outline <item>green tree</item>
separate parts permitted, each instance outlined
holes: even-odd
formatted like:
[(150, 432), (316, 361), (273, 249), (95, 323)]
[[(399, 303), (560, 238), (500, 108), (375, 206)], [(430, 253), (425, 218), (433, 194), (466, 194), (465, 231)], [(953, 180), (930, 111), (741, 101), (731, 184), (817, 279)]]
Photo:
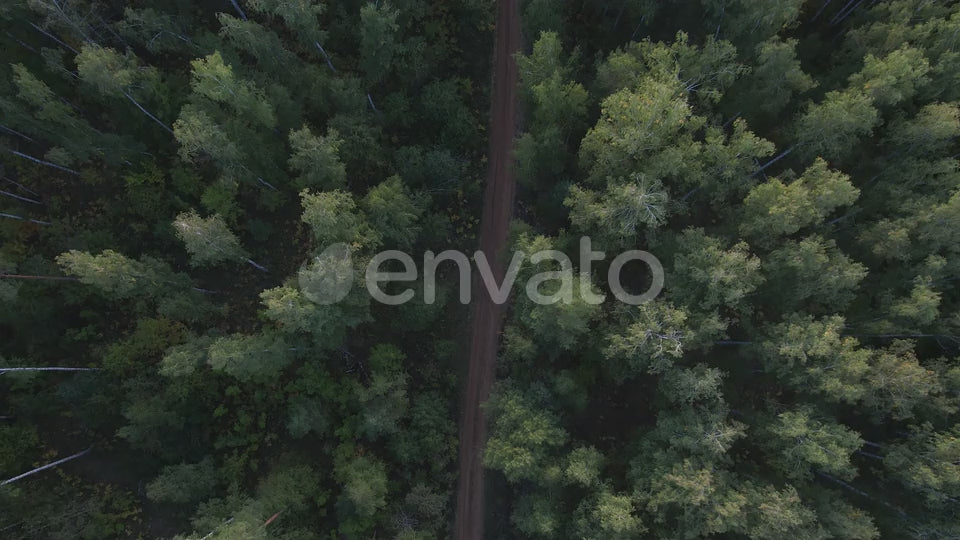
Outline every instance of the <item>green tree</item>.
[(79, 277), (81, 282), (93, 286), (110, 298), (123, 299), (141, 295), (158, 297), (171, 291), (188, 291), (191, 287), (190, 279), (181, 274), (175, 274), (164, 262), (145, 256), (140, 262), (130, 259), (112, 250), (105, 250), (97, 255), (74, 250), (58, 255), (56, 261), (66, 273)]
[(740, 242), (725, 250), (723, 241), (706, 235), (702, 229), (686, 229), (679, 240), (680, 252), (675, 256), (669, 297), (692, 310), (714, 310), (720, 307), (740, 311), (746, 307), (745, 302), (764, 280), (760, 270), (760, 260), (750, 253), (748, 244)]
[(369, 385), (361, 389), (358, 396), (364, 409), (360, 431), (367, 437), (371, 439), (397, 432), (401, 428), (400, 421), (408, 412), (409, 407), (408, 388), (409, 378), (404, 371), (402, 364), (406, 357), (397, 347), (387, 345), (379, 345), (370, 351), (368, 362), (370, 374)]
[(739, 422), (729, 420), (729, 409), (721, 399), (711, 403), (681, 406), (677, 409), (662, 412), (658, 416), (656, 426), (650, 434), (651, 441), (672, 454), (697, 457), (706, 462), (721, 462), (725, 460), (734, 443), (745, 436), (745, 426)]
[(828, 92), (823, 100), (816, 104), (810, 104), (796, 122), (796, 137), (802, 154), (811, 157), (822, 157), (830, 161), (847, 159), (860, 141), (871, 133), (880, 120), (878, 112), (870, 96), (854, 90)]
[(593, 487), (600, 481), (600, 475), (604, 461), (603, 455), (596, 449), (592, 447), (581, 447), (572, 451), (567, 458), (567, 465), (564, 471), (565, 477), (569, 482), (585, 487)]
[(569, 81), (571, 68), (576, 59), (576, 51), (570, 59), (564, 59), (559, 35), (554, 32), (542, 32), (534, 44), (531, 55), (518, 57), (517, 62), (524, 89), (533, 109), (533, 134), (552, 126), (558, 127), (565, 134), (579, 127), (579, 123), (586, 116), (587, 94), (586, 89), (579, 83)]
[(311, 507), (311, 500), (316, 494), (323, 479), (309, 464), (299, 463), (291, 456), (282, 456), (285, 460), (268, 473), (259, 484), (257, 488), (258, 501), (266, 508), (270, 510), (276, 509), (280, 510), (305, 511)]
[(856, 470), (849, 458), (864, 443), (859, 435), (845, 426), (817, 419), (813, 410), (803, 409), (781, 413), (765, 427), (770, 434), (766, 442), (772, 463), (782, 474), (791, 479), (799, 479), (810, 478), (814, 472), (823, 471), (837, 477), (849, 480), (856, 476)]
[(388, 76), (392, 69), (395, 55), (400, 45), (397, 38), (399, 27), (397, 20), (399, 12), (387, 3), (381, 4), (368, 3), (360, 9), (360, 60), (359, 65), (368, 84), (375, 85), (379, 83)]
[(354, 249), (375, 249), (380, 243), (380, 232), (371, 228), (366, 217), (358, 208), (354, 197), (349, 193), (337, 190), (315, 194), (305, 190), (300, 194), (303, 210), (302, 221), (310, 226), (316, 239), (321, 246), (339, 242), (346, 243)]
[(670, 367), (675, 360), (683, 356), (685, 343), (690, 339), (692, 333), (685, 324), (687, 316), (684, 312), (661, 300), (656, 300), (633, 308), (628, 315), (630, 323), (621, 331), (611, 334), (608, 338), (608, 345), (604, 350), (605, 357), (623, 366), (619, 370), (624, 378), (637, 375), (643, 372), (658, 373)]
[(600, 194), (574, 185), (564, 203), (570, 210), (570, 219), (573, 225), (583, 231), (598, 232), (607, 245), (629, 247), (634, 245), (638, 236), (645, 231), (656, 229), (665, 223), (670, 211), (669, 195), (665, 192), (661, 183), (647, 178), (642, 174), (632, 174), (629, 180), (621, 178), (609, 183), (608, 187)]
[(228, 43), (238, 51), (249, 55), (255, 59), (259, 69), (274, 76), (285, 76), (292, 82), (301, 82), (296, 77), (299, 72), (298, 67), (302, 64), (293, 52), (287, 49), (277, 33), (260, 23), (235, 17), (226, 13), (217, 13), (217, 19), (221, 26), (219, 33), (223, 39), (220, 43)]
[(708, 25), (709, 30), (714, 30), (712, 25), (717, 24), (715, 32), (720, 35), (727, 36), (738, 45), (749, 44), (764, 40), (798, 24), (803, 0), (790, 0), (773, 4), (757, 0), (710, 0), (704, 3), (706, 10), (711, 16)]
[(160, 370), (161, 375), (168, 377), (177, 377), (190, 376), (207, 363), (207, 352), (213, 339), (207, 336), (188, 340), (184, 343), (170, 347), (165, 353), (161, 361)]
[(639, 499), (653, 518), (654, 522), (651, 526), (652, 533), (687, 538), (733, 531), (743, 522), (748, 502), (746, 496), (736, 489), (735, 480), (730, 473), (721, 468), (701, 467), (690, 459), (654, 468), (647, 461), (642, 466), (653, 468), (638, 485)]
[(673, 77), (662, 75), (645, 77), (635, 89), (618, 91), (603, 101), (601, 107), (601, 118), (583, 139), (579, 152), (581, 165), (588, 171), (590, 183), (601, 183), (609, 177), (627, 177), (631, 174), (640, 172), (659, 179), (681, 169), (681, 156), (688, 155), (694, 143), (690, 133), (703, 125), (704, 119), (693, 115), (684, 95), (681, 83)]
[(872, 98), (873, 102), (882, 107), (889, 107), (911, 99), (929, 80), (926, 76), (931, 67), (920, 50), (908, 47), (903, 47), (880, 59), (870, 54), (865, 57), (863, 69), (850, 77), (850, 87), (859, 89)]
[(767, 329), (767, 336), (759, 346), (759, 355), (766, 371), (773, 373), (783, 382), (799, 390), (821, 395), (830, 401), (852, 403), (859, 401), (866, 391), (863, 385), (863, 379), (869, 368), (870, 351), (859, 347), (858, 339), (842, 335), (844, 318), (837, 316), (816, 320), (809, 316), (792, 315), (785, 322), (773, 325)]
[(282, 338), (265, 334), (260, 335), (236, 335), (219, 338), (212, 342), (208, 350), (208, 362), (213, 370), (223, 372), (242, 381), (268, 381), (275, 380), (283, 369), (293, 361), (293, 352)]
[(277, 122), (274, 112), (263, 91), (250, 82), (235, 77), (232, 66), (225, 63), (219, 50), (207, 56), (191, 62), (192, 70), (191, 87), (194, 93), (214, 102), (228, 104), (237, 114), (251, 119), (266, 128), (274, 128)]
[(240, 151), (235, 143), (228, 138), (221, 126), (217, 125), (207, 113), (195, 107), (185, 106), (173, 127), (174, 135), (180, 146), (180, 156), (183, 160), (193, 162), (202, 162), (207, 155), (224, 168), (235, 167), (240, 160)]
[(393, 176), (370, 190), (362, 201), (362, 207), (369, 219), (370, 224), (388, 244), (392, 244), (402, 248), (410, 248), (418, 237), (420, 230), (419, 221), (423, 213), (423, 208), (426, 201), (409, 193), (399, 176)]
[(327, 32), (321, 28), (319, 20), (326, 12), (326, 5), (322, 2), (315, 0), (309, 0), (297, 2), (287, 2), (280, 0), (254, 0), (248, 3), (252, 9), (261, 13), (279, 16), (288, 27), (292, 29), (300, 41), (307, 47), (318, 47), (326, 41)]
[(574, 517), (577, 534), (584, 539), (620, 539), (635, 538), (647, 531), (636, 513), (635, 504), (629, 495), (617, 495), (608, 491), (604, 490), (592, 498), (585, 500), (579, 505)]
[(596, 82), (599, 93), (603, 96), (622, 90), (631, 90), (642, 84), (647, 77), (663, 78), (675, 75), (681, 83), (683, 92), (694, 102), (705, 107), (713, 107), (745, 69), (737, 60), (735, 47), (727, 41), (717, 39), (713, 36), (707, 36), (702, 46), (691, 45), (689, 35), (683, 31), (678, 31), (671, 43), (655, 42), (648, 39), (631, 43), (620, 50), (612, 52), (598, 68)]
[(660, 382), (660, 391), (670, 402), (683, 404), (706, 403), (722, 400), (721, 385), (725, 374), (718, 369), (708, 367), (702, 363), (691, 368), (675, 368), (666, 372)]
[(790, 534), (800, 538), (808, 539), (823, 538), (823, 532), (817, 521), (817, 514), (804, 503), (797, 491), (792, 485), (779, 490), (771, 485), (759, 486), (750, 485), (745, 493), (752, 511), (748, 513), (746, 522), (742, 527), (744, 533), (750, 538), (767, 539), (782, 538), (784, 534)]
[(558, 507), (560, 502), (554, 497), (541, 492), (522, 495), (511, 515), (511, 521), (518, 530), (528, 536), (542, 538), (557, 538), (563, 527), (563, 521)]
[(939, 318), (939, 306), (943, 297), (939, 292), (932, 289), (928, 280), (918, 279), (907, 297), (896, 300), (889, 308), (890, 318), (905, 323), (905, 327), (922, 327), (930, 325)]
[(883, 459), (883, 465), (890, 475), (904, 484), (907, 488), (916, 492), (929, 504), (940, 507), (949, 505), (960, 493), (960, 474), (955, 463), (960, 459), (960, 425), (936, 432), (931, 425), (925, 424), (918, 429), (914, 430), (906, 440), (898, 441), (890, 447)]
[[(108, 143), (108, 138), (99, 133), (85, 120), (47, 84), (38, 78), (24, 64), (12, 64), (12, 80), (17, 89), (16, 96), (23, 105), (14, 100), (0, 100), (0, 109), (4, 112), (5, 122), (28, 133), (35, 134), (58, 145), (50, 149), (44, 156), (50, 161), (63, 166), (71, 166), (75, 160), (83, 161), (95, 156), (108, 159), (113, 162), (124, 157), (125, 152), (115, 147), (106, 152), (96, 142)], [(109, 141), (115, 145), (117, 141)]]
[(745, 236), (757, 238), (768, 244), (780, 236), (793, 234), (803, 228), (820, 223), (836, 209), (853, 203), (859, 195), (859, 190), (852, 185), (848, 176), (840, 172), (829, 170), (825, 161), (818, 158), (798, 179), (786, 185), (777, 179), (755, 186), (744, 201), (744, 218), (740, 230)]
[[(874, 410), (881, 415), (888, 415), (898, 420), (913, 418), (920, 409), (937, 406), (937, 397), (943, 390), (935, 371), (922, 365), (918, 360), (914, 351), (914, 343), (903, 340), (897, 340), (884, 349), (876, 351), (871, 361), (864, 383), (865, 388), (864, 405)], [(955, 407), (947, 406), (948, 410)]]
[(493, 395), (488, 403), (489, 413), (493, 419), (489, 438), (484, 455), (484, 462), (486, 466), (502, 471), (509, 482), (526, 480), (543, 483), (544, 468), (549, 466), (548, 456), (567, 441), (567, 433), (559, 424), (559, 418), (551, 411), (543, 409), (541, 405), (544, 396), (527, 395), (516, 389), (503, 385)]
[(247, 253), (241, 246), (238, 238), (231, 232), (222, 218), (216, 214), (205, 219), (194, 211), (179, 214), (173, 224), (178, 237), (184, 244), (191, 258), (191, 263), (195, 266), (208, 266), (227, 261), (244, 261), (262, 271), (266, 271), (263, 267), (249, 259)]
[(295, 186), (301, 189), (310, 188), (327, 190), (341, 188), (346, 184), (346, 168), (339, 158), (339, 148), (343, 141), (336, 130), (329, 128), (326, 136), (314, 136), (308, 127), (304, 126), (299, 130), (290, 132), (290, 144), (293, 151), (288, 162), (291, 169), (300, 173), (295, 182)]
[(567, 59), (563, 53), (559, 35), (555, 32), (542, 32), (534, 44), (531, 54), (526, 56), (521, 55), (516, 57), (524, 98), (532, 112), (532, 125), (516, 144), (515, 155), (518, 166), (519, 180), (523, 185), (534, 189), (548, 185), (570, 165), (570, 159), (562, 158), (567, 152), (569, 138), (586, 126), (588, 96), (586, 90), (581, 84), (571, 80), (571, 72), (576, 63), (577, 51)]
[(779, 297), (779, 301), (785, 310), (791, 310), (807, 304), (814, 308), (819, 307), (825, 312), (832, 312), (847, 305), (854, 297), (860, 284), (868, 273), (864, 264), (853, 261), (838, 249), (834, 241), (813, 235), (798, 242), (788, 241), (769, 255), (766, 271), (768, 278), (767, 288)]
[(758, 45), (755, 50), (755, 61), (750, 71), (735, 88), (736, 96), (743, 95), (743, 100), (734, 98), (744, 111), (764, 119), (775, 120), (796, 97), (814, 88), (816, 83), (810, 75), (804, 72), (797, 56), (797, 42), (794, 38), (785, 40), (775, 37)]
[(149, 483), (146, 489), (147, 496), (151, 501), (181, 504), (200, 501), (211, 495), (217, 484), (216, 470), (212, 459), (208, 457), (197, 463), (188, 464), (186, 463), (164, 467), (159, 476)]
[(386, 498), (387, 492), (387, 477), (385, 464), (375, 457), (363, 455), (348, 455), (350, 448), (341, 448), (338, 452), (339, 456), (334, 468), (334, 476), (342, 487), (341, 499), (344, 505), (345, 512), (367, 518), (372, 517), (387, 504)]
[(76, 59), (80, 79), (85, 83), (90, 85), (104, 96), (122, 96), (132, 103), (138, 110), (171, 134), (173, 130), (139, 103), (132, 93), (134, 89), (149, 96), (158, 91), (159, 75), (155, 68), (140, 66), (137, 58), (130, 50), (122, 55), (113, 49), (91, 45), (84, 45)]
[(178, 53), (183, 54), (193, 52), (201, 45), (197, 42), (203, 41), (194, 33), (196, 28), (191, 28), (181, 19), (163, 10), (159, 10), (148, 7), (140, 9), (125, 7), (123, 19), (117, 22), (117, 32), (126, 39), (133, 42), (142, 44), (151, 54), (172, 53)]

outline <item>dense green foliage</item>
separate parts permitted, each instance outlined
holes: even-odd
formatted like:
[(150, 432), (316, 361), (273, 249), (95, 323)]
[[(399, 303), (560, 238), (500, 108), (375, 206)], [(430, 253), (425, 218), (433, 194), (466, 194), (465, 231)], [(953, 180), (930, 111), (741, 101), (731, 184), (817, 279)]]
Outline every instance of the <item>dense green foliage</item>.
[[(0, 538), (176, 538), (181, 539), (450, 538), (467, 309), (456, 302), (460, 278), (449, 263), (442, 265), (435, 289), (416, 283), (414, 300), (402, 306), (380, 305), (359, 286), (335, 303), (321, 301), (336, 280), (362, 281), (366, 262), (381, 250), (473, 252), (485, 170), (494, 2), (487, 0), (201, 0), (5, 0), (0, 9), (0, 367), (89, 368), (89, 372), (0, 372), (0, 481), (90, 447), (84, 458), (0, 488)], [(543, 279), (543, 292), (572, 294), (559, 304), (535, 303), (522, 286), (536, 273), (553, 269), (549, 260), (523, 267), (511, 300), (493, 395), (487, 404), (488, 537), (602, 540), (645, 538), (851, 539), (960, 537), (960, 69), (960, 4), (943, 1), (726, 0), (586, 2), (522, 1), (526, 48), (518, 57), (523, 117), (514, 150), (519, 203), (510, 246), (525, 253), (558, 249), (577, 262), (582, 235), (608, 256), (560, 287)], [(653, 252), (666, 268), (663, 294), (639, 307), (620, 303), (610, 294), (607, 270), (613, 255), (632, 248)], [(632, 293), (652, 282), (644, 265), (630, 263), (621, 278)], [(349, 245), (353, 264), (329, 246)]]
[(364, 267), (321, 254), (333, 241), (351, 243), (357, 264), (381, 248), (470, 250), (476, 243), (472, 208), (479, 205), (489, 67), (484, 61), (492, 46), (493, 5), (489, 2), (400, 0), (389, 3), (259, 0), (221, 1), (147, 1), (3, 1), (0, 79), (0, 243), (0, 366), (99, 368), (81, 373), (14, 373), (0, 377), (0, 481), (91, 446), (95, 451), (69, 466), (0, 488), (0, 536), (7, 538), (296, 538), (447, 537), (455, 482), (458, 373), (454, 356), (466, 309), (443, 301), (457, 282), (440, 274), (436, 304), (384, 308), (370, 301), (361, 287), (337, 305), (315, 303), (329, 269), (362, 274)]
[[(954, 37), (960, 29), (960, 11), (955, 3), (905, 0), (870, 2), (707, 0), (696, 2), (570, 2), (531, 0), (524, 4), (524, 23), (532, 45), (519, 61), (527, 123), (516, 147), (523, 219), (514, 229), (515, 247), (550, 246), (576, 258), (579, 236), (589, 235), (600, 252), (641, 249), (654, 253), (665, 266), (665, 290), (654, 302), (631, 308), (609, 299), (596, 310), (546, 305), (530, 310), (517, 298), (508, 325), (497, 387), (489, 405), (493, 421), (485, 461), (500, 473), (496, 538), (955, 538), (960, 536), (960, 441), (957, 437), (960, 400), (960, 298), (955, 287), (960, 274), (957, 138), (960, 133), (960, 62)], [(624, 271), (624, 281), (641, 292), (652, 279), (643, 264)], [(606, 266), (578, 276), (607, 291)]]

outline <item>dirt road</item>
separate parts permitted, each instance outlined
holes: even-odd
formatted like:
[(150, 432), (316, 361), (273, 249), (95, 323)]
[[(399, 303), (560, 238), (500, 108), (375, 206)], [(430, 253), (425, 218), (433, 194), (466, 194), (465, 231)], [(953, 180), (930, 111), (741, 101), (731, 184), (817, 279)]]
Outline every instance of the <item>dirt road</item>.
[[(489, 170), (481, 219), (480, 248), (489, 260), (498, 282), (502, 282), (505, 270), (501, 252), (507, 241), (508, 229), (513, 209), (515, 186), (512, 170), (512, 150), (516, 124), (518, 71), (513, 54), (519, 50), (521, 38), (517, 0), (499, 0), (496, 29), (493, 92), (490, 129)], [(479, 540), (483, 538), (484, 516), (484, 480), (481, 454), (486, 437), (486, 419), (479, 407), (489, 396), (493, 381), (504, 308), (495, 304), (486, 291), (475, 282), (475, 300), (472, 323), (467, 384), (465, 389), (460, 437), (459, 483), (455, 524), (455, 537), (459, 540)]]

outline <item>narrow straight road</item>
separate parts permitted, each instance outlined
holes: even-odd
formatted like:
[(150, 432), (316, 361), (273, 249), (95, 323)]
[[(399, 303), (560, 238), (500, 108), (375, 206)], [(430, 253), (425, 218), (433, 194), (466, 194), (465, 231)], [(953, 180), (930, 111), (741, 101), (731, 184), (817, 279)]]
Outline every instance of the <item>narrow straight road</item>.
[[(493, 88), (490, 131), (489, 168), (480, 228), (480, 248), (489, 260), (495, 277), (501, 283), (506, 272), (502, 252), (507, 242), (509, 225), (513, 210), (515, 187), (512, 169), (512, 151), (516, 125), (518, 72), (514, 54), (520, 50), (521, 33), (517, 0), (499, 0), (496, 28)], [(493, 382), (504, 308), (494, 303), (487, 292), (475, 282), (475, 301), (472, 322), (468, 372), (464, 397), (460, 436), (459, 479), (455, 525), (455, 538), (459, 540), (479, 540), (483, 538), (484, 518), (484, 483), (482, 452), (486, 437), (487, 421), (479, 406), (488, 398)]]

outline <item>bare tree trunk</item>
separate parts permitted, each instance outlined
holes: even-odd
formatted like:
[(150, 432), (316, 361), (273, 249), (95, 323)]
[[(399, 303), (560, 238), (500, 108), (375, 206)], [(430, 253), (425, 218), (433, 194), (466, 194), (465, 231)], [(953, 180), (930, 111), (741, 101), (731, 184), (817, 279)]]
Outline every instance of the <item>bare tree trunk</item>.
[(4, 34), (8, 37), (13, 41), (17, 43), (21, 46), (35, 54), (39, 54), (41, 53), (31, 46), (19, 39), (14, 36), (8, 31), (4, 31)]
[(31, 190), (25, 186), (6, 177), (2, 177), (2, 179), (16, 186), (30, 194), (35, 196), (40, 197), (40, 194)]
[(221, 528), (225, 525), (231, 523), (234, 519), (232, 516), (225, 521), (221, 524), (215, 528), (209, 533), (201, 538), (200, 540), (206, 540), (212, 536)]
[(740, 116), (741, 112), (742, 111), (739, 111), (733, 115), (728, 121), (723, 124), (722, 129), (725, 130)]
[(40, 467), (27, 472), (4, 481), (0, 482), (0, 486), (9, 484), (21, 479), (37, 473), (57, 466), (72, 460), (83, 456), (90, 452), (90, 448), (83, 451), (46, 465)]
[(843, 7), (843, 8), (833, 16), (830, 21), (830, 25), (835, 23), (837, 18), (853, 4), (856, 0), (849, 0)]
[(4, 125), (0, 124), (0, 129), (11, 134), (18, 136), (28, 141), (28, 142), (35, 143), (36, 141), (29, 137), (23, 134)]
[(244, 12), (239, 5), (236, 0), (230, 0), (230, 2), (242, 20), (247, 21), (247, 17)]
[(853, 7), (848, 11), (834, 23), (832, 24), (839, 24), (843, 22), (843, 20), (850, 16), (863, 2), (863, 0), (860, 1), (853, 5)]
[(262, 179), (262, 177), (257, 177), (258, 182), (274, 191), (279, 191), (277, 188), (270, 183)]
[(837, 484), (846, 489), (864, 497), (870, 500), (876, 500), (869, 494), (834, 476), (820, 470), (814, 470), (815, 474), (820, 476)]
[(814, 22), (822, 13), (829, 5), (832, 1), (833, 0), (826, 0), (821, 6), (811, 20), (811, 22)]
[(775, 163), (784, 157), (788, 155), (795, 149), (795, 145), (789, 148), (780, 154), (769, 161), (757, 170), (752, 176), (754, 176), (762, 172)]
[(212, 295), (219, 294), (218, 291), (215, 291), (197, 287), (193, 287), (193, 291), (203, 294), (208, 295)]
[(328, 55), (323, 48), (319, 43), (320, 42), (315, 42), (315, 45), (320, 51), (323, 55), (329, 68), (335, 73), (336, 71)]
[(53, 168), (78, 176), (81, 174), (77, 171), (61, 166), (51, 162), (36, 158), (32, 156), (13, 150), (9, 150), (9, 152), (19, 157), (35, 162), (35, 163)]
[(43, 203), (39, 201), (32, 199), (20, 196), (6, 191), (0, 190), (0, 195), (6, 196), (12, 198), (25, 202), (38, 205), (42, 205)]
[(257, 263), (251, 259), (247, 259), (246, 262), (255, 268), (263, 272), (268, 273), (269, 273), (268, 269)]
[(817, 475), (828, 480), (848, 490), (872, 501), (877, 502), (889, 508), (902, 516), (908, 516), (903, 510), (884, 500), (877, 499), (866, 492), (857, 488), (846, 482), (836, 477), (818, 469), (814, 469), (813, 472)]
[(0, 217), (12, 219), (29, 222), (42, 225), (49, 225), (52, 223), (46, 221), (31, 219), (33, 218), (26, 218), (19, 216), (0, 212)]
[(36, 30), (66, 48), (72, 52), (76, 55), (80, 54), (77, 50), (41, 28), (32, 22), (27, 23)]
[(162, 127), (169, 133), (172, 135), (174, 134), (173, 130), (139, 104), (130, 94), (123, 90), (125, 97), (131, 102), (142, 112), (151, 119)]

